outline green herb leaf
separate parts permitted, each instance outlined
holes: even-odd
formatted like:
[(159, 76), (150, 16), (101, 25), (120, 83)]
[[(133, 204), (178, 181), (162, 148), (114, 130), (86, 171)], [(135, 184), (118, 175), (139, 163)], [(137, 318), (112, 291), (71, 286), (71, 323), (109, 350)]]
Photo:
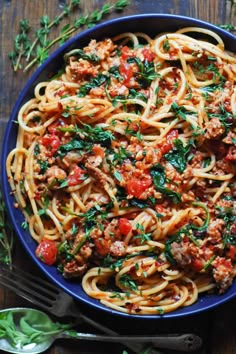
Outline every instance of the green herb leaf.
[(65, 62), (67, 62), (69, 57), (74, 56), (78, 58), (83, 58), (81, 59), (87, 60), (95, 64), (99, 63), (100, 59), (96, 54), (87, 54), (81, 49), (75, 49), (65, 54), (64, 57)]
[(151, 82), (158, 77), (158, 73), (156, 73), (155, 68), (155, 66), (153, 62), (150, 62), (146, 60), (145, 59), (143, 63), (139, 58), (135, 57), (133, 58), (128, 58), (127, 61), (129, 63), (136, 63), (139, 69), (139, 70), (135, 75), (139, 84), (144, 88), (148, 88), (146, 87), (150, 86)]
[(5, 204), (1, 193), (0, 194), (0, 262), (4, 264), (11, 264), (12, 262), (12, 253), (11, 255), (13, 244), (13, 238), (14, 236), (11, 224), (10, 223), (7, 216)]
[(127, 274), (122, 274), (120, 278), (119, 279), (119, 283), (126, 288), (131, 289), (129, 290), (137, 291), (138, 289), (137, 285), (133, 278), (132, 279), (131, 275)]
[(187, 164), (187, 156), (190, 150), (192, 144), (189, 142), (185, 147), (183, 144), (182, 140), (178, 139), (177, 139), (172, 143), (174, 143), (174, 147), (173, 150), (172, 150), (166, 154), (164, 156), (167, 161), (171, 163), (171, 165), (175, 167), (178, 172), (183, 173), (186, 168)]
[(96, 77), (92, 78), (88, 83), (81, 86), (80, 86), (78, 94), (79, 97), (82, 97), (88, 94), (92, 88), (99, 87), (105, 83), (106, 83), (109, 78), (108, 76), (101, 73), (99, 73)]
[(175, 204), (180, 202), (181, 200), (181, 195), (178, 193), (166, 187), (165, 188), (166, 179), (165, 170), (163, 166), (159, 164), (156, 164), (151, 168), (150, 173), (151, 175), (156, 189), (168, 197), (172, 199), (172, 200)]

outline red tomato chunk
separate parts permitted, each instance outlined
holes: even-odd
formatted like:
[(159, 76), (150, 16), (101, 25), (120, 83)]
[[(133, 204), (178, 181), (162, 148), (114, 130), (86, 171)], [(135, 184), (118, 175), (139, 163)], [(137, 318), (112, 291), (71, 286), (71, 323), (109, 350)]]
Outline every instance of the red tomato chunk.
[(52, 265), (55, 263), (57, 255), (57, 247), (55, 241), (46, 239), (47, 238), (43, 238), (37, 247), (35, 252), (37, 257), (43, 262), (48, 265)]
[(132, 229), (132, 225), (131, 224), (127, 218), (120, 218), (119, 221), (119, 229), (122, 235), (128, 235), (128, 234), (131, 230)]

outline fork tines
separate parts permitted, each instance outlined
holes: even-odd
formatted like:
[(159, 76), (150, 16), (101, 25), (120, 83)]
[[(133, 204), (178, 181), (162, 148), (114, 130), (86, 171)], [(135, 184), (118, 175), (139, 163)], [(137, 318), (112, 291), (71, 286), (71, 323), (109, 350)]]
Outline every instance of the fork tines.
[(37, 276), (34, 276), (24, 271), (13, 265), (9, 266), (4, 265), (0, 265), (0, 285), (5, 287), (37, 305), (47, 310), (51, 307), (54, 301), (56, 301), (59, 294), (59, 289), (52, 284), (45, 280), (41, 278), (39, 284), (37, 281)]

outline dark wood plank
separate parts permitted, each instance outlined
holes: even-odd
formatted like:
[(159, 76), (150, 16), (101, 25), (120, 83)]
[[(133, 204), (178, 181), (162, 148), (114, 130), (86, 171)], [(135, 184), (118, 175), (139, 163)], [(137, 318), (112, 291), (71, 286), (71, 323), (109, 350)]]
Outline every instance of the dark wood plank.
[[(60, 13), (64, 5), (69, 1), (63, 0), (0, 0), (0, 127), (0, 143), (2, 140), (5, 126), (14, 104), (21, 90), (35, 68), (26, 73), (13, 73), (7, 54), (12, 50), (14, 36), (18, 33), (20, 19), (29, 18), (32, 28), (38, 28), (40, 16), (47, 14), (51, 18)], [(202, 336), (204, 340), (204, 346), (198, 354), (236, 354), (236, 338), (234, 334), (234, 314), (236, 310), (236, 300), (212, 311), (195, 316), (167, 322), (145, 323), (137, 325), (129, 321), (123, 322), (107, 315), (99, 317), (104, 324), (108, 324), (118, 330), (123, 331), (127, 328), (133, 333), (138, 332), (154, 333), (163, 332), (194, 331)], [(193, 17), (216, 24), (229, 23), (236, 25), (236, 9), (232, 8), (230, 0), (131, 0), (131, 5), (122, 14), (116, 13), (108, 18), (140, 13), (168, 13), (184, 15)], [(119, 346), (68, 341), (59, 341), (45, 354), (73, 354), (77, 353), (86, 354), (122, 353), (121, 347)], [(35, 275), (40, 273), (31, 261), (19, 242), (16, 239), (14, 253), (14, 263), (26, 270), (30, 268)], [(8, 291), (0, 289), (0, 307), (5, 308), (19, 306), (31, 306), (31, 304)], [(100, 0), (81, 0), (81, 7), (84, 12), (91, 11), (103, 5), (106, 1)], [(52, 33), (54, 37), (60, 29), (55, 29)], [(91, 316), (97, 316), (96, 311), (90, 311)], [(171, 354), (171, 352), (165, 351), (166, 354)], [(116, 0), (110, 0), (111, 4)], [(83, 326), (81, 329), (87, 328)]]

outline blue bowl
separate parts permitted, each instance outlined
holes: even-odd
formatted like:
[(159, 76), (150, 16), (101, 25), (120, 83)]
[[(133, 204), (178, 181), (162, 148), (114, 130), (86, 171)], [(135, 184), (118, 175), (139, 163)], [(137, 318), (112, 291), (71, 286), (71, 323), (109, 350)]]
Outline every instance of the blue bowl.
[(36, 243), (27, 231), (23, 230), (21, 226), (24, 218), (20, 210), (14, 208), (14, 199), (11, 193), (6, 173), (5, 163), (8, 153), (15, 147), (17, 132), (17, 125), (13, 123), (17, 118), (18, 111), (24, 103), (34, 96), (34, 87), (40, 82), (48, 79), (54, 75), (63, 66), (63, 55), (67, 52), (75, 48), (85, 46), (92, 39), (100, 39), (113, 36), (126, 31), (142, 31), (150, 35), (154, 35), (164, 31), (175, 31), (183, 27), (192, 26), (205, 28), (213, 31), (219, 34), (223, 40), (227, 49), (236, 53), (236, 37), (233, 35), (211, 24), (199, 20), (181, 16), (162, 14), (143, 14), (119, 18), (98, 25), (75, 36), (55, 51), (36, 71), (32, 76), (21, 93), (12, 111), (6, 130), (4, 138), (2, 160), (2, 168), (1, 175), (3, 194), (10, 219), (21, 242), (29, 254), (36, 265), (56, 284), (76, 299), (89, 306), (123, 318), (149, 319), (168, 318), (177, 318), (183, 316), (195, 314), (208, 310), (234, 298), (236, 294), (236, 281), (224, 295), (202, 295), (197, 303), (187, 307), (181, 308), (173, 312), (163, 315), (132, 315), (118, 312), (102, 305), (99, 301), (89, 297), (83, 290), (79, 283), (71, 282), (64, 279), (58, 272), (55, 267), (48, 266), (39, 261), (35, 254)]

